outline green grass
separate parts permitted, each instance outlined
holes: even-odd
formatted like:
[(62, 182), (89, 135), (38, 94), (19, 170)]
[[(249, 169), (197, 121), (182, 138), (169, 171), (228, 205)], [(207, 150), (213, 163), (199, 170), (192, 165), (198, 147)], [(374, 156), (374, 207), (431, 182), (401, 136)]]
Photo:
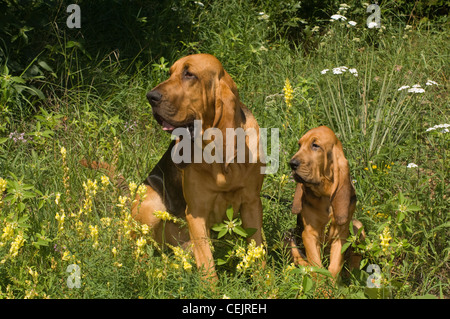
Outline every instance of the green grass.
[[(235, 0), (192, 9), (193, 26), (186, 41), (173, 44), (172, 55), (122, 67), (120, 61), (102, 57), (92, 62), (95, 67), (82, 67), (82, 53), (73, 50), (61, 51), (64, 72), (53, 82), (50, 74), (43, 80), (46, 99), (35, 104), (37, 111), (26, 117), (15, 111), (24, 107), (24, 93), (16, 90), (13, 82), (2, 76), (3, 105), (0, 112), (0, 177), (7, 182), (0, 206), (0, 298), (378, 298), (449, 297), (449, 155), (450, 133), (427, 129), (437, 124), (449, 123), (448, 84), (448, 23), (418, 22), (410, 30), (399, 20), (386, 21), (382, 30), (367, 29), (364, 16), (349, 16), (359, 23), (350, 29), (345, 22), (321, 22), (320, 32), (310, 34), (308, 51), (299, 43), (286, 40), (271, 22), (259, 18), (261, 9)], [(196, 52), (208, 52), (218, 57), (237, 84), (242, 100), (253, 112), (261, 127), (280, 129), (280, 167), (276, 174), (266, 176), (263, 189), (264, 228), (267, 266), (261, 270), (256, 263), (244, 272), (237, 270), (238, 256), (217, 268), (219, 279), (216, 289), (208, 289), (196, 268), (184, 269), (183, 263), (169, 247), (162, 248), (152, 244), (142, 227), (127, 220), (127, 205), (120, 207), (119, 196), (125, 196), (113, 183), (102, 185), (102, 172), (82, 168), (78, 161), (83, 158), (115, 163), (126, 179), (139, 185), (164, 152), (170, 140), (153, 118), (144, 93), (168, 76), (167, 68), (177, 57)], [(358, 198), (355, 216), (363, 223), (367, 236), (365, 243), (350, 243), (364, 255), (361, 269), (335, 286), (326, 278), (315, 282), (312, 273), (324, 271), (292, 267), (282, 244), (284, 234), (297, 223), (290, 211), (295, 184), (290, 177), (289, 160), (296, 151), (298, 140), (308, 129), (324, 124), (336, 131), (344, 146)], [(367, 289), (367, 279), (374, 278), (366, 269), (369, 264), (379, 265), (381, 272), (380, 284), (386, 289)], [(233, 249), (227, 236), (219, 239), (213, 239), (216, 262)], [(72, 264), (80, 266), (81, 288), (69, 288), (67, 267)], [(295, 89), (292, 106), (286, 106), (281, 92), (287, 77)], [(420, 84), (426, 92), (416, 94), (398, 90), (401, 86)], [(333, 74), (332, 69), (341, 66), (357, 69), (358, 77), (349, 73)], [(97, 182), (97, 193), (87, 193), (83, 185), (89, 180)], [(27, 142), (12, 139), (11, 132), (23, 133)], [(146, 245), (137, 246), (139, 238), (146, 238)], [(436, 81), (439, 85), (425, 86), (428, 80)], [(56, 217), (65, 214), (63, 225)], [(381, 237), (391, 237), (387, 246)], [(135, 238), (126, 233), (134, 228)], [(408, 163), (414, 163), (419, 167), (407, 168)], [(67, 151), (64, 161), (61, 147)], [(98, 236), (92, 230), (97, 225)]]

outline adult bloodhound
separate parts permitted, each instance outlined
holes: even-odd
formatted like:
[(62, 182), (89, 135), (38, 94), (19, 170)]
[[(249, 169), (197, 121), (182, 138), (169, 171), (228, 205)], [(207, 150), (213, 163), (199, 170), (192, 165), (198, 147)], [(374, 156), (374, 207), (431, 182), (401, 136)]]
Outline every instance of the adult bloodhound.
[[(231, 141), (227, 140), (226, 129), (254, 129), (258, 136), (256, 143), (259, 143), (259, 127), (253, 115), (240, 100), (236, 85), (230, 76), (214, 56), (207, 54), (197, 54), (184, 57), (174, 63), (170, 70), (170, 77), (147, 93), (154, 117), (164, 130), (171, 133), (180, 128), (184, 128), (192, 134), (190, 143), (193, 148), (199, 147), (203, 150), (212, 139), (200, 139), (200, 147), (194, 138), (194, 121), (201, 121), (201, 134), (212, 127), (222, 133), (224, 147), (222, 151), (216, 149), (217, 154), (224, 153), (221, 161), (208, 162), (203, 159), (189, 162), (174, 163), (172, 155), (181, 139), (174, 140), (144, 182), (147, 187), (147, 195), (140, 206), (133, 207), (132, 212), (135, 219), (149, 225), (153, 230), (154, 238), (160, 241), (164, 237), (165, 243), (191, 245), (197, 265), (207, 277), (216, 278), (215, 267), (210, 246), (210, 228), (213, 224), (223, 221), (228, 207), (232, 206), (235, 214), (240, 213), (244, 228), (253, 228), (257, 230), (248, 240), (254, 239), (257, 245), (262, 245), (262, 206), (260, 195), (264, 175), (260, 173), (262, 155), (258, 151), (254, 160), (250, 161), (250, 151), (255, 149), (255, 141), (247, 136), (245, 140), (246, 157), (244, 162), (234, 161), (235, 150), (231, 155), (224, 151)], [(166, 211), (187, 221), (188, 229), (183, 229), (171, 222), (167, 222), (163, 232), (162, 221), (153, 215), (155, 211)], [(261, 150), (257, 144), (256, 149)]]
[[(335, 277), (339, 274), (344, 262), (344, 257), (341, 250), (349, 235), (349, 224), (355, 211), (356, 199), (355, 191), (351, 182), (348, 162), (344, 155), (342, 145), (332, 130), (325, 126), (321, 126), (310, 130), (299, 141), (299, 150), (292, 158), (289, 163), (292, 169), (294, 179), (297, 183), (293, 202), (292, 213), (297, 215), (297, 227), (301, 232), (301, 236), (306, 253), (306, 259), (299, 249), (294, 239), (290, 240), (291, 253), (296, 264), (322, 267), (321, 256), (321, 245), (326, 241), (331, 242), (329, 271)], [(361, 257), (354, 254), (349, 250), (348, 256), (351, 268), (359, 267)], [(353, 227), (355, 235), (362, 226), (359, 221), (353, 219)], [(329, 223), (328, 233), (325, 231)], [(363, 231), (361, 237), (365, 236)]]

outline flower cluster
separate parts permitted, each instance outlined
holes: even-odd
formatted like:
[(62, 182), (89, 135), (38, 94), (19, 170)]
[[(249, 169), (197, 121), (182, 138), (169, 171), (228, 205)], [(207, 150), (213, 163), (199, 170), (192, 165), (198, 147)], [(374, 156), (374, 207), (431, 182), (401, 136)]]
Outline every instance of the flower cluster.
[(139, 237), (141, 238), (137, 239), (136, 244), (135, 256), (137, 260), (141, 255), (145, 254), (144, 253), (144, 250), (146, 246), (147, 242), (145, 238), (143, 237)]
[(293, 89), (291, 84), (288, 78), (285, 80), (285, 84), (283, 90), (285, 102), (288, 107), (288, 108), (292, 106), (293, 94)]
[(10, 256), (13, 258), (17, 256), (20, 249), (24, 244), (26, 240), (24, 238), (22, 230), (21, 232), (20, 230), (18, 234), (15, 238), (11, 245), (9, 252)]
[(93, 245), (91, 246), (95, 249), (98, 248), (99, 244), (98, 239), (99, 230), (98, 232), (98, 227), (96, 224), (95, 226), (89, 225), (90, 235), (93, 241)]
[(236, 252), (236, 256), (242, 258), (242, 260), (236, 267), (238, 271), (244, 272), (252, 266), (257, 260), (261, 260), (264, 258), (265, 254), (265, 250), (263, 245), (257, 246), (255, 241), (253, 240), (252, 239), (248, 246), (247, 252), (245, 254), (245, 249), (241, 247), (240, 246)]
[(107, 186), (110, 184), (110, 180), (108, 176), (104, 175), (102, 177), (101, 175), (102, 190), (105, 191)]
[(56, 221), (57, 219), (58, 225), (58, 232), (62, 232), (64, 229), (64, 225), (66, 214), (65, 216), (64, 210), (61, 210), (61, 216), (58, 212), (55, 216)]
[[(449, 131), (450, 124), (436, 124), (438, 125), (434, 125), (434, 126), (427, 129), (426, 132), (433, 131), (437, 129), (443, 129), (439, 132), (444, 133), (448, 133)], [(1, 201), (0, 203), (1, 205)]]
[(66, 195), (69, 196), (70, 192), (69, 179), (70, 179), (69, 174), (69, 169), (66, 160), (66, 156), (67, 152), (65, 148), (66, 147), (61, 147), (60, 152), (62, 156), (63, 165), (62, 163), (64, 175), (63, 178), (63, 183), (66, 191)]
[(28, 139), (25, 138), (25, 133), (18, 133), (16, 130), (15, 132), (11, 132), (9, 135), (9, 139), (13, 140), (15, 142), (20, 142), (25, 143), (33, 139), (31, 137)]
[[(342, 74), (348, 71), (348, 72), (356, 77), (358, 77), (358, 72), (356, 68), (349, 68), (345, 66), (339, 66), (341, 67), (336, 67), (332, 69), (333, 74)], [(330, 70), (328, 69), (323, 69), (321, 72), (321, 74), (325, 74)]]
[(83, 205), (83, 210), (85, 214), (90, 213), (92, 210), (93, 203), (93, 199), (97, 192), (98, 187), (97, 182), (97, 180), (91, 181), (93, 180), (88, 179), (87, 182), (83, 182), (83, 187), (85, 191), (85, 199)]
[[(342, 14), (346, 14), (348, 9), (350, 8), (350, 6), (344, 3), (341, 3), (337, 14), (332, 15), (330, 20), (331, 22), (338, 21), (347, 21), (347, 18)], [(348, 21), (348, 25), (352, 26), (356, 26), (357, 23), (354, 21)]]
[(184, 250), (180, 247), (177, 247), (170, 245), (169, 246), (172, 250), (174, 252), (175, 258), (178, 262), (179, 261), (182, 266), (184, 270), (190, 271), (192, 268), (191, 259), (192, 259), (189, 253)]
[(1, 178), (0, 179), (0, 210), (1, 212), (1, 208), (3, 203), (2, 201), (4, 191), (5, 192), (7, 185), (7, 181), (5, 179)]
[[(18, 226), (17, 222), (14, 221), (10, 222), (6, 222), (2, 230), (2, 234), (0, 238), (0, 248), (6, 245), (9, 240), (13, 239), (9, 250), (9, 254), (5, 258), (0, 261), (0, 265), (1, 264), (5, 263), (8, 258), (13, 258), (17, 256), (20, 249), (24, 244), (26, 240), (24, 237), (23, 232)], [(19, 230), (16, 232), (17, 228)]]
[[(398, 90), (399, 91), (405, 90), (407, 89), (409, 93), (424, 93), (425, 91), (425, 89), (420, 86), (422, 85), (418, 84), (414, 84), (416, 85), (412, 85), (412, 87), (408, 85), (401, 86)], [(426, 83), (427, 87), (428, 86), (438, 85), (438, 83), (434, 81), (430, 80), (429, 79)]]
[(381, 241), (380, 246), (381, 244), (382, 250), (383, 252), (387, 252), (386, 251), (389, 246), (389, 243), (392, 238), (390, 234), (389, 228), (390, 227), (386, 226), (383, 231), (383, 233), (379, 235), (379, 237)]
[(154, 216), (164, 221), (171, 221), (175, 223), (184, 223), (184, 221), (178, 218), (177, 218), (166, 211), (156, 211), (152, 214), (154, 214)]

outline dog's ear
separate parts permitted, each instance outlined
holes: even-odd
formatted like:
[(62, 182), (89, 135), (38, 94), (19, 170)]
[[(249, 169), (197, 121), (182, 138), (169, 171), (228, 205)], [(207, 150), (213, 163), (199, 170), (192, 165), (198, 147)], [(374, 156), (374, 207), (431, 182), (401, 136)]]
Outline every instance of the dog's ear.
[(292, 213), (295, 214), (300, 214), (302, 210), (302, 200), (304, 192), (304, 187), (302, 183), (297, 183), (294, 196), (292, 209)]
[(221, 130), (223, 138), (223, 148), (224, 170), (227, 172), (228, 164), (233, 161), (236, 156), (236, 139), (234, 142), (234, 151), (229, 151), (225, 148), (227, 147), (226, 136), (226, 129), (229, 128), (233, 129), (240, 126), (239, 119), (240, 114), (239, 105), (239, 97), (236, 85), (229, 74), (224, 69), (223, 71), (216, 80), (215, 87), (215, 103), (214, 107), (215, 111), (214, 117), (213, 126)]
[(350, 214), (352, 198), (355, 192), (351, 183), (348, 162), (343, 153), (342, 144), (338, 141), (333, 147), (333, 182), (330, 199), (334, 217), (337, 225), (343, 225), (347, 223), (351, 217)]

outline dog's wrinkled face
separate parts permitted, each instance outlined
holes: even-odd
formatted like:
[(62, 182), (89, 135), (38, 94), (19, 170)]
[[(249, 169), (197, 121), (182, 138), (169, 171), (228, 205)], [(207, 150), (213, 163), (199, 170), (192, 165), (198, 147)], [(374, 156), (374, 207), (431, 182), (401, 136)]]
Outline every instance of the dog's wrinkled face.
[(224, 71), (220, 62), (213, 56), (206, 54), (197, 54), (184, 57), (174, 63), (170, 70), (170, 78), (163, 82), (147, 93), (147, 97), (152, 107), (154, 117), (163, 128), (163, 130), (170, 132), (179, 127), (185, 127), (192, 128), (194, 120), (201, 120), (208, 123), (213, 121), (214, 115), (214, 96), (215, 82), (223, 75)]
[(315, 185), (319, 185), (323, 183), (323, 178), (331, 178), (332, 174), (333, 156), (332, 151), (334, 146), (337, 142), (337, 138), (332, 130), (326, 127), (318, 127), (307, 132), (298, 142), (300, 148), (290, 161), (290, 165), (293, 171), (293, 177), (297, 182)]

